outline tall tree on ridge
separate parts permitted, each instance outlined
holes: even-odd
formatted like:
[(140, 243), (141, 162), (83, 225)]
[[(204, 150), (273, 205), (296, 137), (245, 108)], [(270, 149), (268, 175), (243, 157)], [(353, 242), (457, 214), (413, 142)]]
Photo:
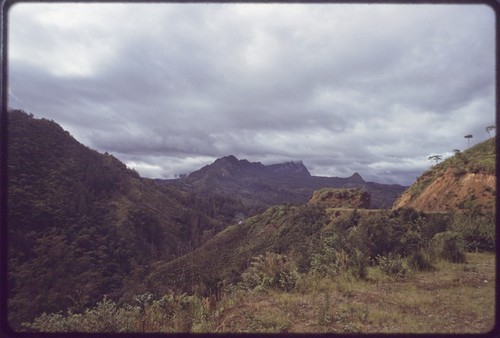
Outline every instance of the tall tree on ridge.
[(466, 135), (463, 137), (468, 139), (468, 147), (470, 147), (470, 139), (474, 136), (471, 134), (467, 134), (469, 135)]

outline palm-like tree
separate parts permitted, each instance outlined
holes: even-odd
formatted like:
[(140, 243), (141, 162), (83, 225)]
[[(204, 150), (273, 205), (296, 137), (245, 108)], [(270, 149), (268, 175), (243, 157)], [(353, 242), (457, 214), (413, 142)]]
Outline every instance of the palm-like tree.
[(470, 147), (470, 139), (474, 136), (470, 134), (466, 135), (463, 137), (468, 139), (468, 147)]
[(433, 160), (437, 163), (436, 164), (442, 159), (442, 155), (431, 155), (433, 156), (429, 156), (428, 158), (429, 160)]

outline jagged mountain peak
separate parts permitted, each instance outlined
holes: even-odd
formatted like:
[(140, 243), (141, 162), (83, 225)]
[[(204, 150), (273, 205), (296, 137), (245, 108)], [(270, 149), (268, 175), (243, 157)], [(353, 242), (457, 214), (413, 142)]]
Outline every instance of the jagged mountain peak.
[(227, 173), (240, 172), (265, 173), (273, 175), (277, 174), (281, 175), (304, 176), (312, 176), (302, 161), (291, 161), (264, 166), (261, 162), (251, 162), (245, 159), (240, 160), (233, 155), (229, 155), (217, 159), (212, 163), (190, 174), (191, 178), (198, 177), (201, 175), (218, 174), (221, 170)]
[(269, 171), (276, 173), (279, 173), (284, 174), (282, 173), (297, 175), (297, 174), (307, 176), (311, 176), (310, 172), (308, 170), (302, 161), (288, 161), (288, 162), (270, 165), (266, 167)]
[(361, 187), (368, 191), (372, 197), (372, 208), (378, 208), (391, 207), (398, 195), (404, 191), (405, 187), (396, 185), (390, 186), (377, 184), (372, 182), (366, 182), (359, 173), (355, 173), (351, 176), (346, 178), (313, 176), (302, 161), (290, 161), (269, 165), (265, 165), (260, 162), (250, 162), (245, 159), (239, 160), (233, 155), (229, 155), (220, 158), (198, 170), (191, 173), (178, 184), (184, 185), (184, 189), (198, 193), (217, 192), (223, 195), (237, 196), (243, 200), (249, 208), (256, 208), (283, 203), (304, 203), (308, 201), (315, 190), (327, 187), (335, 188), (340, 187)]
[(263, 164), (259, 162), (250, 162), (245, 159), (240, 160), (233, 155), (229, 155), (216, 159), (212, 164), (207, 165), (200, 169), (191, 173), (186, 177), (189, 179), (199, 179), (203, 177), (217, 176), (221, 175), (225, 177), (231, 176), (237, 173), (252, 171), (258, 172), (265, 168)]

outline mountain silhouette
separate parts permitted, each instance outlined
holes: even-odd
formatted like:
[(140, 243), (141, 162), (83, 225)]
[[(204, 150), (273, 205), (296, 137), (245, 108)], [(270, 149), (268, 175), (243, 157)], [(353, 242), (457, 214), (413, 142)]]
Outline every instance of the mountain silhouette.
[(269, 206), (286, 203), (306, 203), (311, 197), (314, 191), (323, 188), (360, 188), (371, 194), (372, 208), (390, 208), (396, 199), (407, 188), (400, 185), (392, 185), (367, 182), (357, 172), (347, 178), (312, 176), (302, 161), (292, 161), (264, 166), (261, 162), (250, 162), (245, 159), (239, 160), (233, 155), (228, 155), (220, 158), (183, 178), (168, 180), (156, 180), (159, 184), (175, 186), (183, 190), (203, 195), (212, 192), (240, 200), (246, 206), (247, 211), (251, 214), (257, 211), (262, 211)]

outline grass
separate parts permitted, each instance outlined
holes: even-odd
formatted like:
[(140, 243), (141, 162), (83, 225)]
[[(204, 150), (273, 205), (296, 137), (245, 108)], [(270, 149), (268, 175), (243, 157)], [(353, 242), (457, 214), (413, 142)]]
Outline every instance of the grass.
[[(493, 328), (495, 308), (495, 258), (493, 254), (483, 253), (468, 253), (466, 264), (455, 264), (447, 262), (436, 263), (437, 270), (429, 272), (415, 272), (403, 279), (392, 278), (384, 274), (376, 267), (369, 268), (367, 280), (358, 280), (347, 274), (339, 276), (335, 279), (305, 276), (295, 291), (286, 293), (277, 291), (259, 292), (254, 291), (246, 292), (244, 297), (231, 297), (221, 301), (220, 305), (227, 304), (225, 310), (218, 319), (217, 332), (282, 332), (383, 333), (483, 333)], [(232, 299), (232, 303), (228, 304), (228, 299)]]

